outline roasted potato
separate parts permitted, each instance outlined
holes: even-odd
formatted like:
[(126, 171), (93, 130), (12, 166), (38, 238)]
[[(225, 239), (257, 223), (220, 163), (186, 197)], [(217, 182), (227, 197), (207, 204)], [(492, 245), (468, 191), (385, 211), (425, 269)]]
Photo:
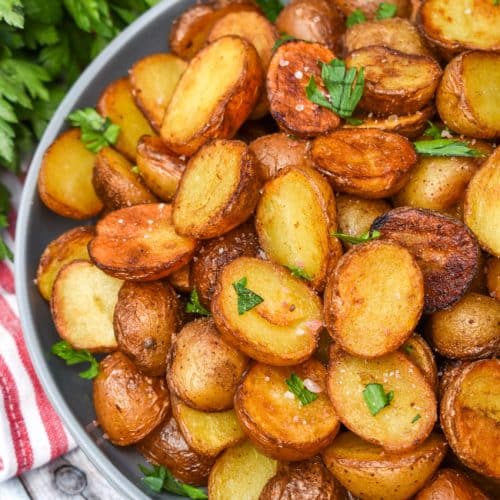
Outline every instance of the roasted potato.
[(283, 131), (298, 137), (309, 137), (327, 133), (339, 127), (341, 121), (338, 115), (328, 109), (315, 104), (307, 98), (305, 89), (311, 77), (315, 78), (318, 88), (325, 90), (320, 79), (321, 69), (318, 62), (327, 63), (336, 57), (334, 53), (325, 46), (317, 43), (311, 43), (300, 41), (291, 41), (281, 45), (275, 52), (272, 58), (267, 75), (266, 85), (271, 114)]
[(250, 442), (246, 441), (228, 450), (218, 458), (210, 473), (208, 488), (208, 492), (210, 500), (229, 500), (233, 499), (244, 500), (258, 500), (261, 493), (268, 480), (275, 475), (278, 467), (277, 461), (262, 454), (253, 447)]
[(336, 210), (334, 194), (325, 178), (312, 168), (295, 166), (283, 169), (271, 180), (264, 185), (257, 209), (255, 223), (261, 248), (272, 261), (284, 266), (305, 278), (312, 287), (319, 290), (323, 290), (332, 254), (332, 240), (330, 233), (336, 230)]
[(166, 110), (161, 130), (161, 136), (167, 147), (177, 154), (191, 155), (210, 139), (225, 138), (232, 138), (251, 112), (258, 100), (263, 87), (263, 71), (259, 56), (252, 44), (244, 39), (236, 36), (226, 36), (218, 39), (199, 52), (189, 64), (177, 85), (169, 105)]
[(75, 349), (85, 349), (92, 352), (107, 352), (116, 350), (117, 344), (113, 328), (113, 313), (122, 281), (107, 275), (86, 260), (75, 260), (64, 265), (59, 272), (53, 285), (50, 306), (53, 320), (58, 334)]
[(134, 281), (153, 281), (164, 277), (185, 265), (190, 259), (196, 249), (196, 242), (191, 238), (180, 236), (176, 233), (172, 221), (172, 206), (161, 203), (153, 203), (125, 208), (110, 213), (99, 221), (96, 226), (96, 236), (89, 244), (89, 254), (93, 263), (108, 274), (123, 279)]
[(191, 292), (193, 288), (191, 284), (191, 270), (192, 264), (190, 263), (180, 268), (172, 273), (168, 276), (168, 280), (173, 287), (177, 290), (183, 293), (187, 293)]
[(424, 302), (424, 287), (422, 273), (412, 255), (404, 248), (398, 245), (381, 241), (375, 241), (355, 247), (342, 256), (333, 273), (329, 276), (324, 296), (324, 315), (327, 328), (335, 343), (351, 354), (365, 358), (373, 358), (387, 354), (399, 348), (409, 338), (420, 318)]
[(445, 388), (440, 407), (440, 422), (449, 444), (455, 453), (466, 466), (486, 476), (500, 479), (500, 458), (497, 445), (500, 440), (500, 428), (499, 424), (500, 400), (498, 389), (500, 385), (500, 360), (495, 359), (477, 361), (464, 365), (458, 374), (454, 376)]
[(363, 95), (358, 105), (358, 109), (385, 115), (397, 114), (401, 115), (413, 113), (423, 108), (433, 97), (442, 73), (440, 66), (432, 57), (405, 53), (384, 46), (369, 46), (350, 52), (345, 59), (346, 67), (365, 68), (365, 83)]
[(137, 105), (142, 111), (149, 121), (154, 129), (158, 131), (160, 130), (165, 112), (173, 94), (176, 86), (187, 66), (186, 62), (172, 54), (164, 53), (157, 53), (145, 57), (136, 62), (129, 71), (130, 82), (133, 96)]
[(59, 215), (74, 219), (85, 219), (97, 215), (104, 206), (96, 193), (92, 184), (92, 173), (95, 155), (87, 149), (81, 141), (79, 129), (72, 129), (60, 134), (46, 151), (42, 161), (38, 177), (38, 193), (43, 203), (50, 209)]
[(443, 459), (447, 450), (446, 442), (441, 435), (433, 433), (421, 444), (413, 450), (400, 453), (392, 453), (376, 445), (364, 441), (351, 432), (344, 432), (338, 436), (332, 444), (323, 453), (323, 460), (332, 473), (352, 494), (361, 499), (372, 499), (405, 500), (413, 496), (426, 482), (434, 473)]
[(428, 343), (419, 335), (414, 334), (403, 345), (400, 350), (402, 352), (420, 369), (433, 389), (437, 390), (438, 386), (438, 374), (436, 361), (432, 350)]
[[(327, 383), (328, 393), (338, 417), (347, 428), (365, 440), (383, 447), (387, 451), (398, 453), (418, 447), (429, 435), (437, 419), (437, 408), (436, 397), (432, 388), (423, 374), (405, 355), (397, 351), (382, 357), (369, 360), (354, 357), (334, 347), (330, 352), (330, 360)], [(384, 396), (375, 406), (372, 391)]]
[[(289, 367), (274, 367), (258, 363), (254, 364), (247, 372), (235, 395), (234, 404), (237, 417), (247, 436), (263, 453), (278, 460), (295, 461), (311, 458), (332, 442), (339, 429), (340, 425), (326, 391), (326, 370), (319, 361), (312, 359), (300, 365)], [(304, 403), (290, 391), (288, 383), (293, 380), (293, 375), (298, 376), (303, 382), (305, 387), (316, 395), (316, 399), (308, 403)]]
[(128, 78), (121, 78), (108, 85), (99, 98), (97, 105), (97, 110), (102, 116), (107, 117), (114, 123), (120, 126), (120, 133), (117, 141), (115, 147), (131, 161), (135, 161), (137, 143), (142, 135), (154, 135), (154, 132), (149, 123), (135, 103), (132, 93), (132, 88)]
[(487, 287), (490, 294), (494, 299), (500, 300), (500, 258), (493, 257), (488, 260), (487, 265), (487, 270), (486, 274), (487, 280)]
[(139, 283), (126, 281), (119, 291), (118, 298), (114, 311), (113, 321), (114, 329), (119, 349), (129, 357), (140, 371), (151, 376), (159, 376), (165, 374), (166, 368), (167, 354), (170, 348), (172, 335), (180, 327), (180, 303), (174, 290), (169, 286), (160, 282)]
[[(333, 0), (333, 3), (347, 16), (357, 10), (361, 10), (369, 20), (374, 19), (380, 4), (379, 0)], [(411, 0), (395, 0), (391, 3), (397, 6), (396, 16), (401, 17), (408, 17), (411, 10)]]
[(145, 437), (163, 420), (170, 408), (170, 403), (165, 381), (160, 378), (152, 378), (142, 374), (129, 359), (121, 351), (109, 355), (100, 362), (98, 375), (93, 379), (93, 400), (97, 421), (108, 439), (114, 444), (121, 446), (125, 446), (136, 443)]
[[(250, 257), (241, 257), (227, 264), (220, 274), (216, 290), (212, 302), (212, 313), (218, 329), (226, 341), (252, 358), (262, 362), (278, 366), (294, 365), (302, 362), (309, 358), (315, 349), (319, 332), (323, 326), (320, 301), (316, 294), (301, 280), (293, 277), (288, 270), (270, 262)], [(248, 289), (263, 300), (257, 306), (249, 309), (244, 297), (248, 292), (243, 291)]]
[(178, 234), (189, 236), (199, 239), (209, 239), (226, 233), (249, 218), (257, 204), (261, 182), (257, 172), (256, 159), (243, 141), (216, 140), (201, 148), (189, 162), (180, 183), (173, 202), (173, 223)]
[(381, 198), (389, 196), (397, 192), (405, 183), (408, 171), (416, 164), (417, 156), (411, 143), (405, 138), (397, 134), (371, 129), (345, 129), (336, 131), (330, 134), (316, 138), (313, 142), (311, 152), (314, 165), (328, 178), (336, 191), (351, 193), (366, 198)]
[(36, 274), (36, 284), (42, 297), (50, 301), (53, 285), (59, 271), (64, 265), (75, 260), (90, 260), (88, 253), (87, 246), (88, 242), (94, 237), (94, 228), (91, 226), (82, 226), (68, 230), (57, 238), (49, 243), (41, 255)]
[(468, 289), (477, 272), (479, 260), (479, 249), (476, 240), (468, 228), (462, 223), (450, 217), (428, 210), (405, 207), (401, 207), (390, 211), (379, 217), (372, 223), (371, 230), (379, 230), (382, 239), (392, 241), (406, 247), (415, 257), (422, 271), (424, 277), (425, 299), (424, 312), (431, 313), (449, 307), (458, 301)]

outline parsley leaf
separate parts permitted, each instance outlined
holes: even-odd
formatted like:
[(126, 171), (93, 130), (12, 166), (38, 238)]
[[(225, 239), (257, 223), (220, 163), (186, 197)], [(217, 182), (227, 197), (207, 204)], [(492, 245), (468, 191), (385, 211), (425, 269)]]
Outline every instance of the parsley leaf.
[(500, 5), (500, 0), (493, 0), (493, 5), (497, 6)]
[(421, 417), (421, 415), (420, 414), (416, 414), (414, 418), (413, 418), (411, 422), (412, 424), (418, 421)]
[(376, 19), (379, 20), (390, 18), (394, 17), (397, 11), (397, 5), (396, 5), (392, 3), (383, 2), (379, 4), (379, 5), (376, 12)]
[(139, 468), (145, 477), (142, 480), (150, 489), (158, 493), (164, 490), (171, 493), (197, 500), (207, 499), (208, 497), (204, 491), (200, 489), (182, 482), (175, 478), (168, 469), (162, 466), (153, 466), (152, 470), (139, 464)]
[(433, 139), (441, 139), (442, 137), (442, 129), (437, 125), (430, 121), (427, 121), (428, 125), (429, 125), (427, 129), (424, 131), (423, 135), (426, 136), (430, 137)]
[(376, 230), (368, 231), (358, 236), (351, 236), (347, 234), (339, 232), (332, 232), (330, 236), (336, 237), (348, 243), (354, 244), (358, 244), (378, 239), (381, 235), (380, 231)]
[(21, 0), (0, 0), (0, 21), (4, 21), (9, 25), (18, 28), (24, 28), (24, 19), (23, 6)]
[(285, 7), (280, 0), (256, 0), (256, 2), (262, 10), (265, 16), (272, 22), (274, 22), (283, 8)]
[(291, 392), (297, 397), (303, 406), (311, 403), (318, 398), (317, 394), (307, 389), (304, 385), (303, 380), (294, 373), (292, 373), (290, 378), (286, 379), (286, 383)]
[(349, 28), (357, 24), (358, 24), (362, 23), (366, 21), (366, 19), (365, 15), (361, 9), (355, 9), (352, 13), (347, 16), (346, 23), (346, 27)]
[(287, 267), (291, 272), (291, 273), (294, 277), (303, 279), (309, 281), (313, 279), (311, 275), (310, 275), (304, 271), (303, 267), (291, 266), (287, 266)]
[(79, 377), (86, 379), (93, 379), (98, 375), (99, 369), (99, 363), (89, 351), (85, 350), (79, 350), (75, 349), (66, 341), (60, 341), (53, 345), (51, 349), (51, 353), (66, 361), (68, 366), (85, 362), (89, 362), (90, 364), (89, 368), (79, 373)]
[(368, 408), (373, 416), (377, 415), (384, 407), (388, 406), (393, 399), (395, 393), (391, 391), (386, 394), (382, 385), (377, 383), (369, 383), (363, 391), (363, 398)]
[(411, 354), (413, 350), (413, 346), (412, 346), (409, 344), (404, 344), (403, 347), (404, 351), (408, 354)]
[(139, 175), (140, 174), (140, 170), (138, 166), (136, 165), (132, 166), (131, 169), (132, 173), (133, 173), (137, 175)]
[(199, 314), (205, 316), (211, 316), (210, 312), (200, 303), (199, 296), (195, 287), (190, 294), (190, 301), (186, 304), (185, 311), (191, 313)]
[(244, 277), (232, 284), (237, 294), (238, 304), (238, 314), (241, 315), (248, 311), (252, 309), (264, 301), (264, 299), (251, 290), (246, 287), (248, 278)]
[(360, 125), (364, 123), (362, 119), (350, 117), (346, 117), (345, 119), (346, 123), (355, 126)]
[(416, 151), (418, 154), (434, 156), (448, 156), (471, 157), (480, 157), (484, 155), (477, 150), (469, 147), (466, 143), (453, 139), (434, 139), (432, 140), (425, 140), (417, 141), (413, 143)]
[(292, 40), (296, 40), (296, 37), (293, 36), (286, 33), (282, 33), (280, 37), (274, 44), (272, 48), (273, 52), (277, 50), (281, 45), (287, 42)]

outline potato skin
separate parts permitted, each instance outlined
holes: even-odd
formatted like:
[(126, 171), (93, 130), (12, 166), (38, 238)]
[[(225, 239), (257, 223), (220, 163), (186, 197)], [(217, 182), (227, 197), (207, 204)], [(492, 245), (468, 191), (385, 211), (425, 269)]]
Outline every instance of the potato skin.
[(491, 296), (496, 299), (500, 301), (500, 258), (496, 257), (493, 257), (488, 260), (487, 265), (487, 284), (488, 290)]
[(402, 352), (420, 369), (433, 389), (437, 392), (438, 386), (438, 373), (436, 361), (432, 350), (428, 343), (419, 335), (414, 334), (407, 340), (400, 350)]
[(97, 421), (112, 443), (121, 446), (125, 446), (136, 443), (146, 436), (161, 422), (168, 412), (170, 407), (170, 402), (166, 384), (161, 378), (152, 378), (141, 374), (129, 358), (119, 351), (108, 356), (101, 361), (99, 367), (99, 374), (93, 379), (93, 398)]
[[(357, 9), (359, 9), (364, 13), (368, 20), (374, 19), (380, 3), (378, 0), (334, 0), (334, 4), (347, 16)], [(401, 17), (408, 17), (411, 9), (411, 4), (410, 0), (394, 0), (392, 3), (397, 6), (396, 16)]]

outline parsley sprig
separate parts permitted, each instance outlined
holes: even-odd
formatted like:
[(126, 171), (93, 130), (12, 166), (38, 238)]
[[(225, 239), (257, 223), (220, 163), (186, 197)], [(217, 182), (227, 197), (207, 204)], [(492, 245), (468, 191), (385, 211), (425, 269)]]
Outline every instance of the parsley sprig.
[(377, 415), (381, 410), (390, 404), (394, 397), (394, 390), (386, 393), (382, 385), (378, 383), (371, 383), (366, 385), (366, 386), (362, 393), (363, 394), (363, 398), (370, 412), (373, 416)]
[(350, 28), (351, 27), (357, 24), (363, 23), (366, 21), (366, 17), (362, 10), (358, 8), (359, 9), (355, 9), (352, 13), (347, 16), (346, 23), (346, 27)]
[(91, 363), (88, 369), (79, 373), (79, 377), (86, 379), (93, 379), (98, 375), (99, 369), (99, 363), (89, 351), (85, 350), (79, 350), (75, 349), (66, 341), (60, 341), (53, 345), (51, 349), (51, 353), (66, 361), (66, 365), (69, 366), (85, 362)]
[(289, 379), (286, 379), (286, 384), (292, 393), (299, 399), (300, 403), (304, 406), (311, 403), (317, 399), (318, 395), (306, 388), (302, 379), (294, 373), (292, 373)]
[(282, 33), (280, 37), (274, 44), (272, 48), (273, 52), (277, 50), (280, 46), (287, 42), (292, 40), (296, 40), (296, 37), (293, 36), (286, 33)]
[(281, 11), (284, 7), (283, 3), (279, 0), (256, 0), (256, 2), (259, 6), (263, 12), (266, 17), (272, 22), (274, 22), (278, 16)]
[(422, 140), (413, 142), (415, 150), (418, 154), (432, 156), (442, 156), (471, 157), (475, 158), (484, 156), (481, 152), (468, 146), (466, 143), (455, 139), (450, 139), (444, 138), (442, 139)]
[(379, 5), (376, 12), (376, 19), (379, 20), (386, 19), (394, 17), (397, 11), (397, 5), (396, 5), (392, 3), (384, 2), (383, 2), (379, 4)]
[(159, 493), (163, 490), (175, 494), (197, 500), (200, 499), (207, 499), (208, 497), (204, 491), (200, 489), (182, 482), (175, 478), (168, 469), (162, 466), (153, 466), (152, 470), (139, 464), (139, 468), (144, 475), (142, 481), (153, 491)]
[(237, 294), (237, 300), (238, 314), (241, 315), (248, 311), (252, 309), (264, 301), (264, 299), (251, 290), (246, 287), (247, 283), (247, 277), (243, 277), (238, 281), (233, 283), (233, 287)]
[(292, 276), (303, 279), (307, 281), (311, 281), (313, 279), (311, 275), (305, 272), (303, 267), (293, 266), (287, 266), (287, 267), (291, 272)]
[(209, 316), (212, 314), (200, 303), (199, 295), (195, 287), (190, 294), (190, 301), (186, 304), (185, 311), (191, 313), (198, 314), (204, 316)]
[(336, 237), (340, 239), (345, 242), (352, 244), (358, 244), (363, 243), (377, 239), (381, 236), (381, 232), (377, 230), (368, 231), (358, 236), (352, 236), (344, 233), (338, 232), (332, 232), (331, 235), (332, 237)]

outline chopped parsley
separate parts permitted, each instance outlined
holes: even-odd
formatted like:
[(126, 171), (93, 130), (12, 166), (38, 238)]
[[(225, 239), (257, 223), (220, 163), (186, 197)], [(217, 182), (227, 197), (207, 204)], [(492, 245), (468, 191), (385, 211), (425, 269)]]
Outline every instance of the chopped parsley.
[(237, 294), (237, 300), (238, 314), (241, 315), (248, 311), (252, 309), (264, 301), (264, 299), (251, 290), (246, 287), (247, 283), (247, 278), (243, 277), (238, 281), (233, 283), (233, 287)]
[(299, 399), (300, 403), (304, 406), (311, 403), (317, 399), (318, 395), (306, 388), (302, 379), (294, 373), (292, 373), (289, 379), (286, 379), (286, 383), (291, 392)]
[(363, 243), (377, 239), (381, 236), (380, 231), (376, 230), (368, 231), (358, 236), (352, 236), (344, 233), (338, 232), (332, 232), (331, 235), (332, 237), (336, 237), (340, 239), (345, 242), (353, 244), (358, 244)]
[(416, 414), (414, 418), (413, 418), (411, 422), (412, 424), (418, 421), (421, 417), (421, 415), (420, 414)]
[(362, 23), (366, 21), (366, 17), (361, 9), (357, 8), (359, 9), (355, 9), (352, 13), (347, 16), (346, 23), (346, 27), (349, 28), (357, 24), (358, 24)]
[(313, 279), (311, 275), (310, 275), (304, 271), (303, 267), (291, 266), (287, 266), (293, 276), (299, 278), (309, 281)]
[(394, 395), (393, 391), (386, 393), (382, 385), (378, 383), (371, 383), (366, 385), (366, 386), (362, 393), (363, 394), (363, 398), (370, 412), (373, 416), (377, 415), (381, 410), (390, 404), (393, 399)]
[(397, 5), (396, 5), (392, 3), (383, 2), (379, 4), (379, 5), (376, 12), (376, 19), (379, 20), (390, 18), (394, 17), (397, 11)]
[(88, 369), (79, 373), (79, 377), (86, 379), (93, 379), (98, 375), (99, 369), (99, 363), (88, 350), (81, 350), (75, 349), (66, 341), (61, 341), (54, 344), (51, 349), (51, 353), (66, 361), (66, 365), (69, 366), (85, 362), (91, 363)]
[(204, 491), (200, 489), (182, 482), (175, 478), (168, 469), (162, 466), (154, 466), (151, 470), (139, 464), (139, 468), (144, 475), (142, 481), (153, 491), (159, 493), (163, 490), (178, 495), (191, 498), (196, 500), (207, 499), (208, 497)]
[(210, 312), (200, 303), (199, 296), (195, 287), (190, 294), (190, 301), (186, 304), (185, 311), (191, 313), (198, 314), (204, 316), (211, 316)]

